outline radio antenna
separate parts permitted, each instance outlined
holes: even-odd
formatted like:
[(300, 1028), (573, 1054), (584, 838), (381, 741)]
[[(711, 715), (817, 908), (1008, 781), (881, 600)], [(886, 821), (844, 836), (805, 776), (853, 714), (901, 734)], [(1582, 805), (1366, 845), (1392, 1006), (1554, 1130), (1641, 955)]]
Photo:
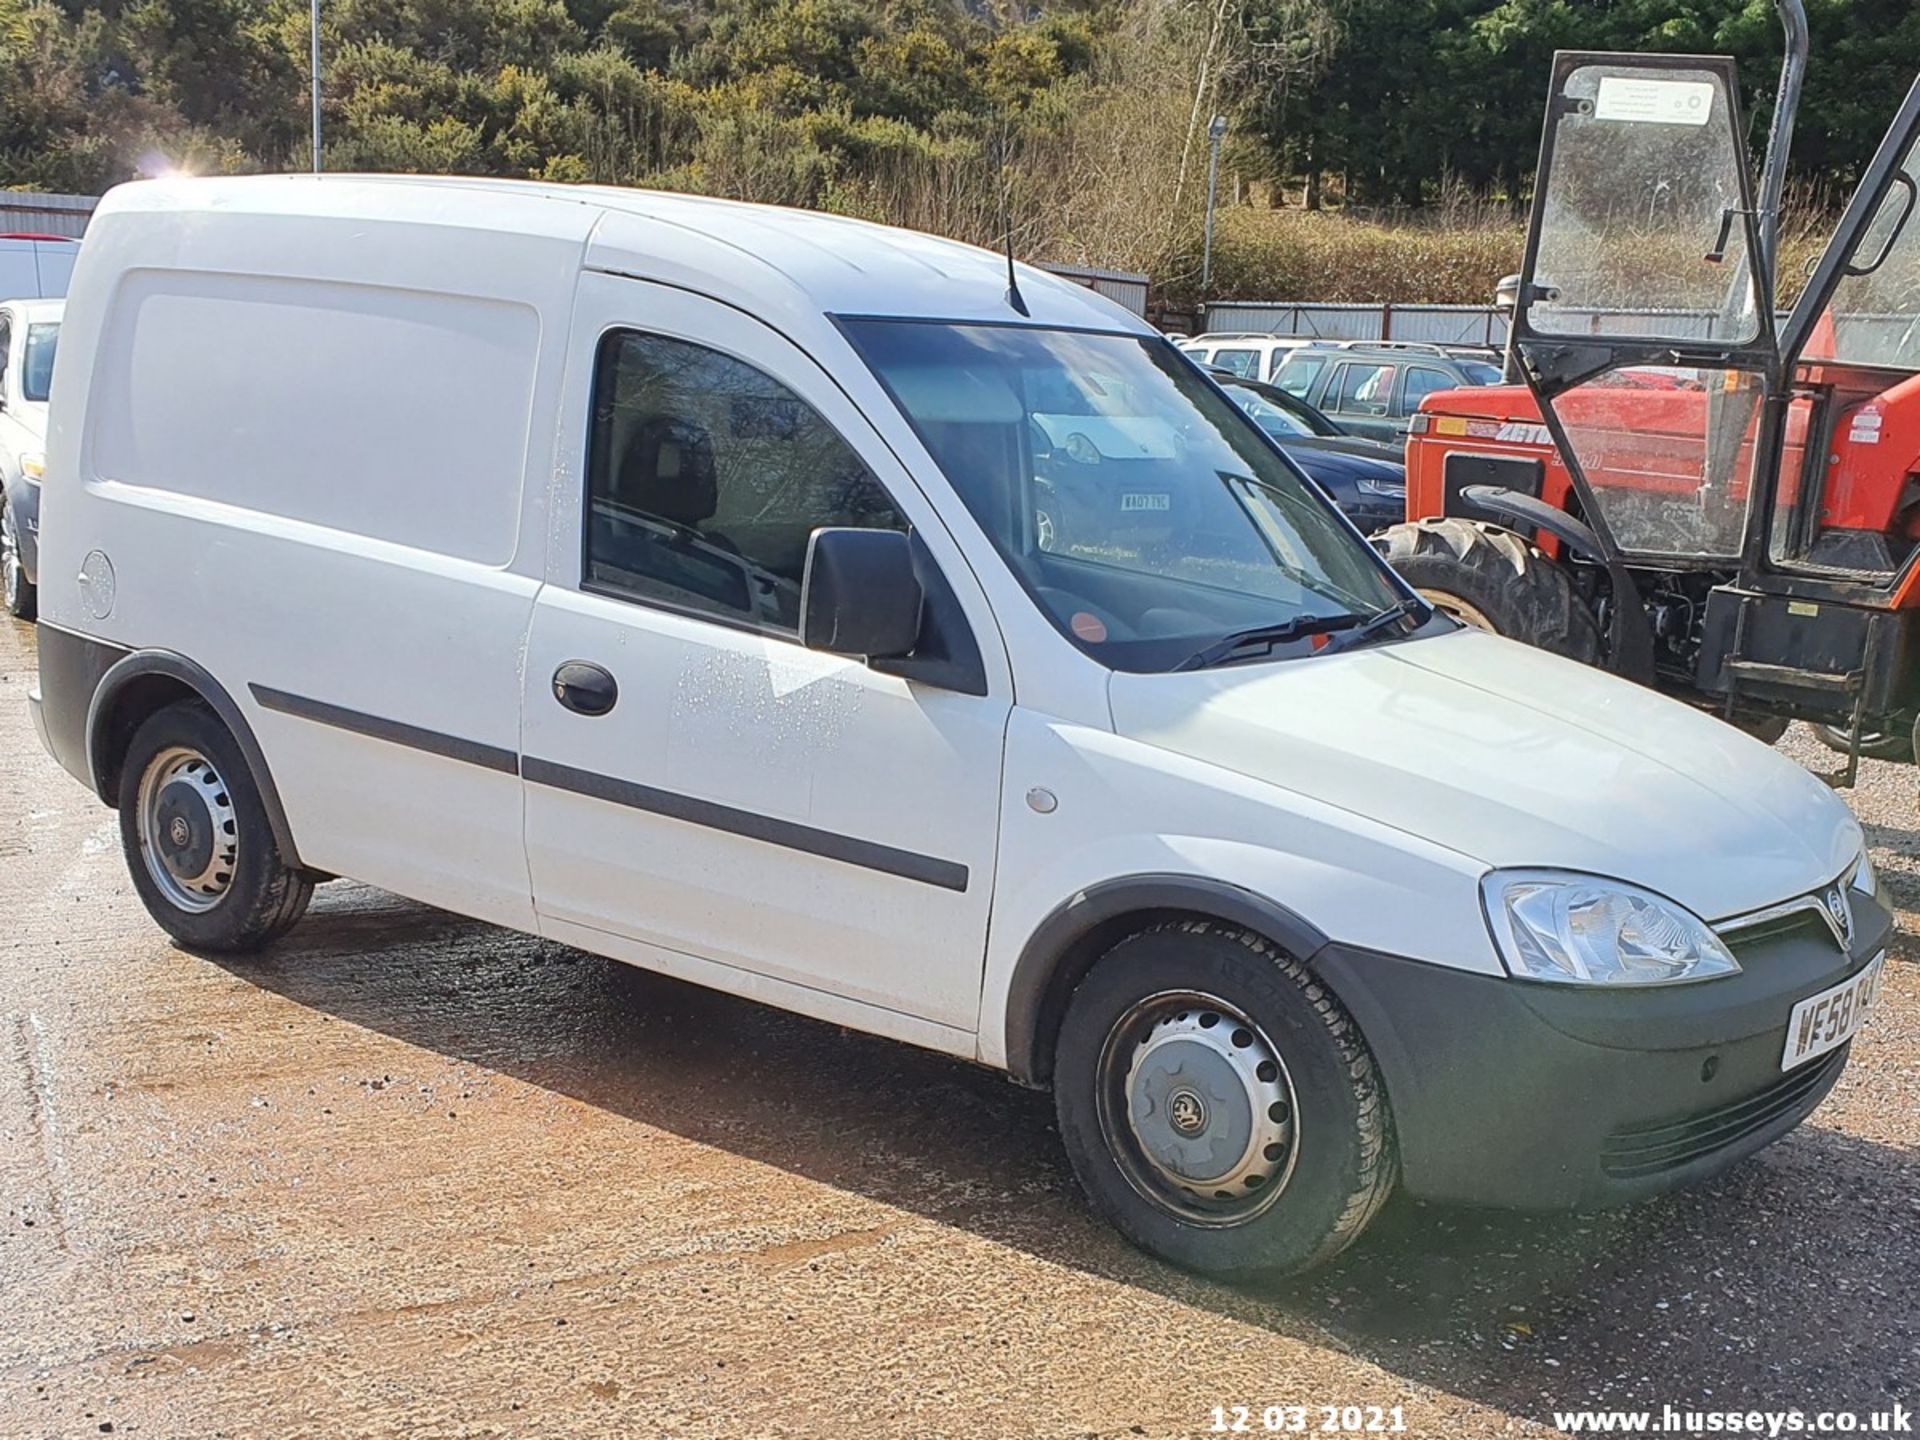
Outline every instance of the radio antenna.
[(1030, 316), (1030, 311), (1020, 291), (1016, 275), (1009, 187), (1006, 177), (1005, 160), (1005, 136), (994, 147), (994, 151), (999, 194), (1003, 243), (1006, 258), (1008, 283), (1005, 300), (1015, 312), (1024, 317)]

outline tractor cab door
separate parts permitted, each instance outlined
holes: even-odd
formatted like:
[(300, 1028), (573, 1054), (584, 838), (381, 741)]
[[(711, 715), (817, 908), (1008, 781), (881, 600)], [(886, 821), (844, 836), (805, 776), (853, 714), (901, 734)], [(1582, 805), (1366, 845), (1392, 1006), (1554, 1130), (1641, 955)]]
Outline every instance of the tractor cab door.
[(1786, 420), (1788, 453), (1777, 491), (1767, 539), (1769, 562), (1782, 571), (1875, 591), (1902, 590), (1920, 562), (1920, 216), (1920, 84), (1917, 79), (1825, 250), (1813, 267), (1780, 337), (1785, 373), (1792, 395)]
[(1742, 553), (1766, 393), (1778, 366), (1769, 278), (1764, 266), (1733, 61), (1723, 58), (1562, 52), (1555, 60), (1531, 222), (1512, 324), (1521, 367), (1572, 476), (1576, 497), (1607, 552), (1616, 592), (1613, 664), (1631, 674), (1650, 664), (1651, 642), (1628, 568), (1728, 570)]

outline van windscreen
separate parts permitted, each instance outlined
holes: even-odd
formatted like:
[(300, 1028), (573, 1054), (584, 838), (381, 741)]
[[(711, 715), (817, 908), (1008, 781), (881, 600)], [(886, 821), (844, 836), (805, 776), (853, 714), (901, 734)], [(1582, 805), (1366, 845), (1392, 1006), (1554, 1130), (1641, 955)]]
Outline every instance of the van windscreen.
[(1026, 326), (868, 319), (841, 322), (973, 516), (1049, 619), (1071, 642), (1119, 670), (1174, 669), (1223, 636), (1266, 625), (1330, 630), (1392, 606), (1403, 598), (1381, 561), (1329, 503), (1231, 401), (1162, 338)]

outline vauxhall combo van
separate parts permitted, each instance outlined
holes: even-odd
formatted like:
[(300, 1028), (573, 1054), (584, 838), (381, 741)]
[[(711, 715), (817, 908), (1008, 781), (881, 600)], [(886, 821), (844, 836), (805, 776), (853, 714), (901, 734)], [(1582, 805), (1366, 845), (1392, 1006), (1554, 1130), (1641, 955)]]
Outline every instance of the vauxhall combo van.
[[(337, 875), (770, 1004), (973, 1060), (1054, 1092), (1063, 1143), (1093, 1205), (1135, 1242), (1184, 1266), (1230, 1275), (1300, 1269), (1349, 1244), (1396, 1186), (1429, 1198), (1539, 1208), (1619, 1203), (1708, 1175), (1787, 1133), (1827, 1095), (1874, 1000), (1891, 920), (1852, 816), (1820, 782), (1733, 728), (1625, 682), (1449, 621), (1409, 590), (1241, 410), (1167, 340), (1100, 296), (969, 246), (823, 215), (621, 190), (413, 178), (170, 180), (118, 188), (99, 207), (72, 282), (56, 364), (43, 496), (37, 726), (57, 760), (118, 812), (131, 879), (156, 922), (189, 951), (254, 950), (295, 924), (314, 885)], [(1040, 526), (1050, 492), (1082, 496), (1070, 533)]]

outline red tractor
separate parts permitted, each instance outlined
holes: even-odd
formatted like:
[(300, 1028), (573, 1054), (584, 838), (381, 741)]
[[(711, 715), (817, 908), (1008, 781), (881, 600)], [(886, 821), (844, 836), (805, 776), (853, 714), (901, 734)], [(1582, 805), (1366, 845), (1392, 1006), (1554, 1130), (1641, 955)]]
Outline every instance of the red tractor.
[(1767, 736), (1796, 718), (1815, 722), (1852, 760), (1862, 753), (1911, 757), (1920, 700), (1920, 192), (1920, 80), (1916, 83), (1789, 315), (1774, 313), (1778, 207), (1807, 48), (1801, 0), (1776, 0), (1789, 42), (1758, 201), (1744, 148), (1733, 63), (1729, 58), (1573, 53), (1556, 55), (1530, 231), (1512, 298), (1511, 385), (1433, 394), (1423, 404), (1407, 444), (1408, 518), (1376, 541), (1407, 580), (1464, 619), (1657, 686)]

